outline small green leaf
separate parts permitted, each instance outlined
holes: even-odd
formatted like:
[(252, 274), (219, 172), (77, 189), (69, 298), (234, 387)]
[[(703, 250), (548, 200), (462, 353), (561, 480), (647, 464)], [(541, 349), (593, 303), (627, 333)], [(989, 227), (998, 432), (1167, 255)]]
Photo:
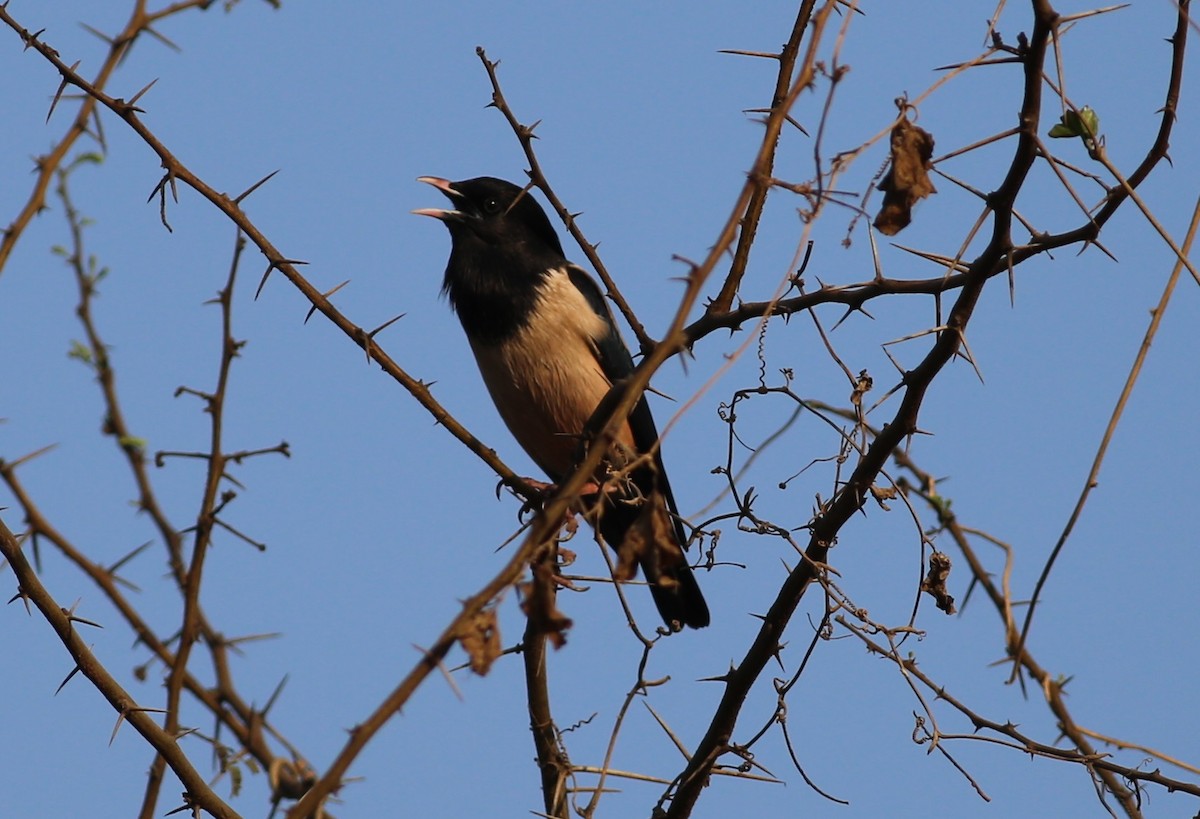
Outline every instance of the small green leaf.
[(68, 170), (71, 170), (80, 165), (85, 163), (92, 164), (103, 164), (103, 157), (100, 153), (94, 152), (84, 152), (75, 157), (69, 165)]
[(129, 450), (135, 450), (139, 452), (144, 452), (147, 447), (147, 441), (143, 438), (132, 436), (123, 436), (118, 439), (119, 445), (123, 448)]
[(90, 348), (77, 340), (72, 340), (68, 353), (68, 357), (82, 362), (91, 368), (95, 366)]
[(1089, 137), (1095, 137), (1099, 132), (1099, 118), (1095, 111), (1088, 106), (1084, 106), (1079, 113), (1079, 117), (1085, 130), (1085, 135)]
[(1076, 131), (1066, 124), (1064, 115), (1064, 120), (1056, 124), (1049, 130), (1048, 135), (1051, 138), (1066, 138), (1076, 136)]
[(1069, 110), (1060, 117), (1060, 121), (1049, 130), (1048, 136), (1052, 138), (1065, 138), (1078, 137), (1086, 139), (1093, 139), (1099, 133), (1099, 118), (1095, 111), (1087, 105), (1077, 111)]

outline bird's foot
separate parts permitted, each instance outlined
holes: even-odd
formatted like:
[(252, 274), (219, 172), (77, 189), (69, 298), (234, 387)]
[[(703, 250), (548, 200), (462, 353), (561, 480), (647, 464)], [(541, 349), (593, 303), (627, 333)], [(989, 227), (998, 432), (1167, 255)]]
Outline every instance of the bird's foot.
[[(519, 513), (521, 517), (539, 508), (558, 491), (559, 487), (558, 483), (545, 482), (529, 477), (521, 478), (534, 492), (533, 496), (526, 499)], [(579, 495), (581, 499), (591, 499), (600, 491), (600, 487), (594, 481), (589, 481), (581, 487)], [(577, 504), (572, 504), (573, 508)]]
[[(546, 501), (555, 495), (559, 489), (559, 485), (555, 483), (549, 483), (527, 477), (523, 479), (535, 492), (533, 496), (526, 499), (518, 513), (518, 518), (523, 522), (528, 515), (537, 511), (543, 507)], [(589, 481), (581, 488), (579, 498), (570, 505), (565, 512), (563, 524), (569, 535), (573, 535), (578, 528), (576, 514), (582, 512), (591, 505), (601, 488), (595, 482)]]

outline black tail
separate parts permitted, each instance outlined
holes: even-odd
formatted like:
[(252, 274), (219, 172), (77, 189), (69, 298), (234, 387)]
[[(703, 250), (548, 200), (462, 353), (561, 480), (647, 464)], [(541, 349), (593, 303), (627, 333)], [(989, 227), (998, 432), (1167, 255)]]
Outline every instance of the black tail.
[[(598, 527), (603, 538), (618, 554), (617, 580), (632, 579), (639, 565), (650, 587), (655, 604), (666, 625), (674, 632), (684, 627), (703, 628), (710, 624), (709, 609), (688, 562), (685, 550), (688, 539), (664, 468), (655, 425), (644, 394), (628, 418), (636, 451), (654, 453), (651, 463), (632, 470), (624, 491), (610, 486), (600, 509)], [(623, 456), (617, 461), (629, 463)]]
[[(660, 572), (658, 580), (651, 580), (650, 589), (657, 608), (667, 626), (674, 631), (680, 630), (684, 625), (694, 629), (706, 627), (710, 624), (710, 612), (691, 567), (686, 562), (670, 570), (671, 583), (663, 584), (660, 579), (668, 572)], [(643, 571), (649, 581), (650, 571), (644, 562)]]
[(599, 527), (602, 537), (618, 554), (617, 580), (632, 580), (638, 566), (649, 585), (655, 604), (666, 625), (673, 631), (680, 631), (683, 627), (702, 628), (710, 624), (709, 609), (687, 559), (684, 547), (686, 540), (683, 526), (669, 507), (669, 497), (658, 491), (652, 491), (634, 500), (620, 499), (609, 493), (600, 514)]

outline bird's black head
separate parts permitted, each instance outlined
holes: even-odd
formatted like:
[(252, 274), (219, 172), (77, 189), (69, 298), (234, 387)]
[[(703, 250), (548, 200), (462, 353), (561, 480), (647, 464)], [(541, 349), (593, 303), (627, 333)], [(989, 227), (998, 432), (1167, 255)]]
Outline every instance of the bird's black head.
[(562, 258), (563, 251), (557, 235), (541, 206), (527, 191), (510, 182), (492, 177), (482, 177), (456, 182), (425, 176), (418, 179), (434, 186), (451, 200), (454, 210), (422, 209), (413, 212), (434, 217), (443, 221), (450, 231), (456, 247), (461, 243), (464, 249), (472, 248), (478, 251), (505, 254), (521, 249), (539, 255), (552, 251)]
[(455, 182), (429, 176), (418, 178), (440, 190), (453, 203), (453, 209), (420, 209), (412, 212), (440, 219), (451, 233), (452, 247), (443, 287), (470, 337), (497, 340), (522, 327), (536, 297), (536, 288), (551, 270), (567, 264), (559, 239), (545, 212), (529, 192), (509, 182), (489, 176)]

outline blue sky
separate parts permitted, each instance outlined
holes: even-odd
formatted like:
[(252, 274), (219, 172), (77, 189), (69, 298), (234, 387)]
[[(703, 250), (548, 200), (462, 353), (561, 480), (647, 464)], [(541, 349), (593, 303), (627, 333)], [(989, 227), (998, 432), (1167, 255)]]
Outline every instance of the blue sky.
[[(475, 46), (487, 48), (518, 118), (539, 121), (539, 160), (652, 335), (660, 334), (681, 292), (674, 255), (701, 259), (730, 211), (762, 132), (743, 110), (768, 104), (775, 65), (718, 49), (773, 50), (787, 39), (796, 9), (787, 3), (283, 4), (242, 1), (233, 11), (180, 14), (159, 27), (182, 51), (145, 39), (115, 75), (109, 91), (126, 99), (150, 82), (143, 120), (185, 165), (230, 195), (280, 169), (246, 204), (255, 224), (324, 291), (349, 278), (334, 303), (367, 329), (403, 313), (378, 342), (518, 473), (537, 475), (493, 411), (456, 320), (438, 293), (449, 244), (443, 228), (408, 211), (443, 204), (416, 176), (523, 178), (524, 156), (490, 98)], [(282, 638), (251, 644), (235, 667), (242, 693), (261, 704), (288, 675), (273, 721), (320, 770), (459, 608), (501, 565), (519, 504), (494, 498), (495, 476), (329, 324), (278, 275), (251, 301), (264, 265), (248, 252), (236, 292), (235, 334), (248, 342), (232, 373), (227, 444), (240, 450), (289, 442), (293, 456), (245, 462), (229, 522), (269, 546), (263, 554), (232, 538), (219, 539), (209, 561), (203, 603), (225, 635), (283, 632)], [(939, 482), (962, 522), (1012, 544), (1014, 598), (1024, 600), (1067, 519), (1174, 258), (1132, 206), (1124, 208), (1102, 237), (1115, 258), (1068, 249), (1018, 268), (1013, 302), (1002, 279), (986, 289), (967, 337), (984, 381), (959, 360), (930, 389), (909, 454)], [(1200, 716), (1194, 707), (1197, 548), (1194, 509), (1197, 283), (1182, 280), (1090, 501), (1045, 590), (1029, 646), (1042, 663), (1071, 681), (1068, 702), (1079, 724), (1195, 762), (1200, 758)], [(777, 730), (758, 745), (756, 759), (787, 785), (715, 780), (694, 816), (1101, 815), (1084, 771), (989, 744), (961, 740), (946, 746), (993, 800), (985, 804), (951, 764), (910, 741), (917, 704), (901, 676), (851, 638), (822, 643), (789, 702), (789, 727), (808, 776), (848, 807), (821, 800), (793, 769)], [(162, 174), (154, 155), (114, 117), (105, 118), (106, 161), (74, 174), (72, 198), (92, 220), (87, 246), (110, 271), (95, 306), (131, 425), (152, 451), (200, 449), (208, 419), (177, 387), (211, 388), (216, 373), (219, 311), (204, 304), (225, 281), (234, 228), (190, 190), (169, 206), (170, 234), (146, 199)], [(49, 248), (68, 242), (60, 203), (51, 200), (0, 274), (0, 458), (59, 445), (19, 473), (44, 513), (86, 552), (109, 562), (153, 536), (112, 442), (100, 436), (101, 399), (86, 369), (65, 355), (79, 330), (70, 272)], [(541, 807), (519, 661), (505, 657), (486, 678), (431, 679), (357, 761), (337, 816), (521, 816)], [(115, 715), (82, 678), (51, 696), (72, 663), (46, 625), (14, 604), (3, 612), (5, 763), (0, 779), (2, 816), (132, 815), (152, 753), (127, 725), (108, 746)], [(824, 157), (858, 146), (891, 123), (896, 96), (921, 94), (946, 66), (978, 54), (993, 3), (862, 4), (838, 59), (851, 69), (838, 88), (821, 145)], [(745, 566), (700, 574), (715, 625), (662, 642), (647, 675), (672, 677), (647, 700), (693, 747), (720, 692), (713, 678), (741, 657), (794, 554), (726, 524), (719, 557)], [(1163, 93), (1174, 7), (1157, 0), (1082, 22), (1062, 40), (1070, 98), (1098, 110), (1111, 159), (1128, 171), (1151, 142)], [(598, 765), (641, 653), (606, 586), (560, 601), (576, 625), (549, 670), (559, 726), (591, 720), (566, 738), (574, 762)], [(677, 402), (652, 399), (660, 427), (694, 396), (663, 445), (681, 511), (690, 517), (721, 495), (727, 432), (716, 411), (735, 389), (758, 383), (754, 347), (714, 384), (709, 380), (748, 335), (706, 337), (686, 367), (670, 361), (653, 383)], [(911, 649), (924, 670), (984, 715), (1052, 744), (1058, 732), (1040, 696), (1009, 686), (996, 614), (979, 597), (953, 618), (923, 600)], [(57, 74), (5, 27), (0, 33), (5, 123), (0, 135), (0, 223), (8, 224), (28, 196), (33, 158), (60, 138), (73, 112), (69, 98), (44, 122)], [(904, 623), (920, 576), (918, 537), (902, 503), (852, 520), (830, 557), (843, 589), (878, 622)], [(780, 491), (777, 483), (837, 449), (837, 436), (807, 413), (755, 463), (742, 485), (758, 487), (760, 514), (797, 528), (832, 487), (833, 467), (822, 462)], [(982, 68), (952, 81), (922, 104), (919, 123), (935, 135), (937, 156), (1012, 126), (1020, 101), (1018, 68)], [(875, 377), (871, 403), (898, 379), (881, 345), (934, 325), (928, 297), (881, 298), (829, 336), (847, 366)], [(98, 591), (57, 556), (43, 553), (43, 579), (60, 602), (107, 626), (88, 635), (97, 654), (142, 703), (160, 704), (158, 679), (139, 684), (129, 672), (145, 658)], [(77, 23), (114, 32), (128, 13), (121, 4), (10, 2), (8, 11), (90, 76), (105, 46)], [(770, 327), (765, 340), (769, 378), (789, 366), (799, 395), (844, 405), (849, 390), (806, 315)], [(1171, 158), (1140, 192), (1179, 242), (1200, 188), (1190, 64)], [(787, 273), (803, 233), (795, 198), (773, 193), (742, 293), (766, 299)], [(815, 227), (808, 285), (857, 283), (873, 276), (864, 222), (843, 248), (850, 212), (831, 207)], [(943, 178), (897, 243), (952, 255), (980, 210), (971, 196)], [(671, 777), (682, 759), (638, 702), (618, 743), (614, 767)], [(1081, 215), (1040, 165), (1017, 206), (1043, 230), (1074, 228)], [(127, 570), (155, 627), (172, 634), (179, 616), (155, 547)], [(175, 460), (152, 476), (179, 527), (193, 519), (203, 475), (198, 464)], [(998, 185), (1012, 149), (1008, 141), (941, 165), (984, 191)], [(622, 782), (597, 815), (647, 816), (662, 788)], [(813, 174), (813, 140), (788, 132), (775, 175), (800, 182)], [(791, 413), (791, 405), (762, 399), (745, 408), (740, 433), (761, 441)], [(924, 279), (938, 270), (880, 239), (886, 275)], [(789, 629), (788, 677), (821, 611), (811, 593)], [(736, 739), (752, 736), (775, 708), (766, 678), (745, 706)], [(878, 142), (839, 179), (839, 189), (862, 191), (887, 157)], [(1147, 815), (1192, 815), (1196, 800), (1150, 789)], [(1027, 4), (1008, 3), (999, 27), (1008, 43), (1031, 26)], [(244, 816), (266, 815), (261, 775), (232, 803)], [(828, 90), (822, 83), (793, 112), (813, 132)], [(500, 608), (505, 645), (516, 642), (523, 622), (511, 596)], [(931, 343), (928, 336), (887, 348), (905, 366), (915, 365)], [(580, 574), (604, 571), (596, 547), (579, 540)], [(943, 731), (970, 733), (965, 719), (940, 709)], [(1054, 142), (1063, 159), (1088, 167), (1082, 147)], [(5, 523), (23, 528), (10, 496), (0, 492)], [(637, 614), (653, 622), (649, 596), (630, 590)], [(968, 573), (959, 561), (950, 588), (962, 602)], [(211, 721), (190, 706), (184, 718), (209, 731)], [(827, 330), (842, 314), (829, 307), (818, 312)], [(978, 545), (997, 572), (1002, 557)]]

